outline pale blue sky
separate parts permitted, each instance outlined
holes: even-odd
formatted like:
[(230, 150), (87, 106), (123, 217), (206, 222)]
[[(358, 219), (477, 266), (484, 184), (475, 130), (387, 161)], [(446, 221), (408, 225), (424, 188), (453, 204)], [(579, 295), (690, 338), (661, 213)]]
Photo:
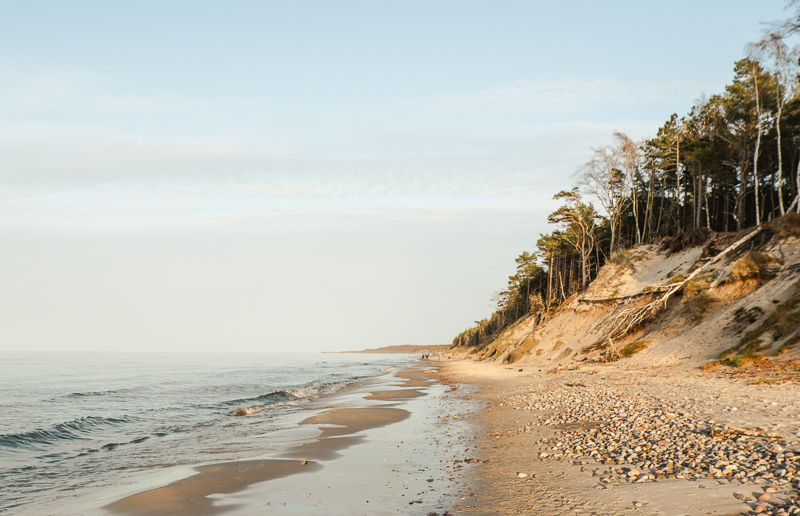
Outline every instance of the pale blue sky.
[(557, 191), (572, 186), (571, 174), (618, 129), (635, 138), (650, 137), (671, 113), (685, 114), (700, 94), (721, 92), (747, 42), (757, 40), (764, 22), (785, 18), (784, 1), (679, 1), (667, 2), (444, 2), (4, 2), (0, 13), (0, 349), (297, 350), (338, 350), (398, 344), (447, 343), (476, 319), (488, 315), (491, 292), (502, 289), (520, 251), (533, 249)]

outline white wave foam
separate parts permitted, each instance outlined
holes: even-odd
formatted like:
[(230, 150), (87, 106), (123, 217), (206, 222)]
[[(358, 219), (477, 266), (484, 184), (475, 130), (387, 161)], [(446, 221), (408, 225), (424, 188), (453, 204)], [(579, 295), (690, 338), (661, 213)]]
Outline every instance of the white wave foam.
[(230, 412), (229, 415), (236, 416), (246, 416), (267, 410), (285, 406), (293, 406), (307, 402), (312, 399), (331, 395), (339, 391), (356, 382), (356, 378), (343, 382), (327, 383), (322, 380), (317, 380), (308, 385), (292, 390), (285, 391), (288, 395), (292, 396), (295, 400), (281, 401), (277, 402), (238, 408)]

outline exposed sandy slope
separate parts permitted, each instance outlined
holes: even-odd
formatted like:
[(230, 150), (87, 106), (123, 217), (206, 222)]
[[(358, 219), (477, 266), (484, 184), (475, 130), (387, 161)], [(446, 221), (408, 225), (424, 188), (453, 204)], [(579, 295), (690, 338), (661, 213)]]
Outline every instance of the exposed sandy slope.
[[(604, 334), (615, 317), (624, 309), (642, 304), (652, 298), (639, 295), (647, 289), (668, 285), (672, 277), (689, 273), (705, 263), (703, 246), (670, 254), (660, 250), (654, 245), (642, 245), (632, 248), (630, 265), (608, 264), (602, 268), (598, 277), (585, 292), (569, 299), (550, 320), (537, 324), (535, 316), (524, 318), (503, 333), (481, 353), (481, 358), (505, 362), (510, 353), (519, 348), (528, 350), (517, 364), (544, 370), (572, 367), (579, 362), (584, 363), (597, 360), (601, 350), (590, 349)], [(637, 366), (682, 366), (698, 367), (716, 360), (722, 351), (738, 343), (742, 335), (756, 327), (774, 307), (800, 293), (800, 243), (794, 241), (772, 242), (761, 248), (780, 261), (778, 275), (771, 279), (713, 283), (708, 292), (714, 301), (699, 320), (694, 320), (687, 304), (687, 296), (675, 295), (669, 301), (668, 308), (657, 320), (616, 343), (619, 349), (636, 340), (644, 340), (648, 348), (624, 361)], [(719, 279), (729, 277), (731, 265), (752, 247), (748, 245), (708, 269)], [(752, 324), (737, 322), (734, 313), (741, 308), (747, 309), (760, 307), (765, 313)], [(800, 344), (782, 355), (780, 360), (787, 363), (800, 358)]]

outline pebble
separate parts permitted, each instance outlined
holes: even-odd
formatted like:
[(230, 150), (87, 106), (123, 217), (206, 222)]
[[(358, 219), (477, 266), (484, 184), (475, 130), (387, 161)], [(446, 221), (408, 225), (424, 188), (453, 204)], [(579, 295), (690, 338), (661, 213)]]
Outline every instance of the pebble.
[[(538, 415), (526, 428), (537, 425), (557, 427), (556, 437), (540, 440), (540, 459), (566, 460), (584, 465), (594, 462), (602, 466), (593, 473), (607, 489), (615, 484), (654, 482), (667, 479), (687, 480), (716, 479), (719, 483), (762, 484), (765, 492), (757, 498), (760, 502), (770, 500), (770, 493), (800, 488), (800, 453), (796, 450), (787, 450), (782, 438), (756, 429), (732, 428), (672, 405), (665, 401), (633, 389), (629, 393), (620, 386), (606, 383), (567, 385), (561, 379), (530, 386), (535, 392), (514, 395), (503, 404)], [(785, 502), (771, 502), (771, 514), (800, 515), (800, 502), (789, 496)], [(760, 505), (755, 508), (756, 513), (766, 511), (766, 506)]]

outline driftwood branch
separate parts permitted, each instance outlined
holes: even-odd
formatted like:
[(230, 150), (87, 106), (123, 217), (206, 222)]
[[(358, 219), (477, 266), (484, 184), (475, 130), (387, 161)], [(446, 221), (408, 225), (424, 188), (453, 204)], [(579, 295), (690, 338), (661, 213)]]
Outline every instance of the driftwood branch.
[(657, 299), (642, 306), (628, 308), (624, 310), (613, 320), (611, 328), (599, 341), (612, 341), (623, 337), (636, 328), (651, 320), (660, 312), (665, 309), (669, 298), (695, 277), (719, 261), (727, 255), (760, 233), (764, 227), (760, 225), (752, 232), (732, 244), (689, 275), (683, 281), (670, 285), (664, 294)]

